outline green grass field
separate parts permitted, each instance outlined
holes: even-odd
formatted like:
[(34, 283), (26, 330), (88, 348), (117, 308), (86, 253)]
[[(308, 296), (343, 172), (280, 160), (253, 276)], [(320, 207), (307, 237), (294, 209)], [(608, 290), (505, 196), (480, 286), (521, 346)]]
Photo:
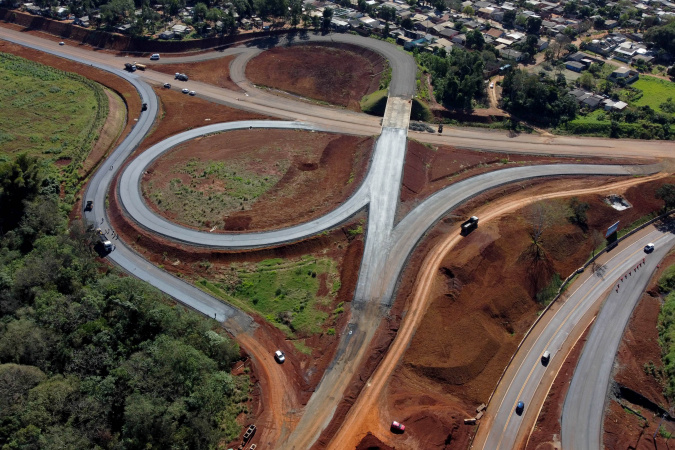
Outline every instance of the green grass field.
[(262, 174), (250, 169), (242, 161), (206, 161), (193, 158), (183, 165), (174, 167), (172, 173), (189, 175), (191, 182), (185, 183), (178, 178), (171, 179), (166, 186), (159, 187), (153, 182), (148, 183), (145, 194), (161, 209), (172, 213), (179, 222), (198, 227), (222, 226), (224, 216), (249, 207), (263, 194), (276, 185), (290, 166), (290, 160), (280, 159), (272, 169)]
[(101, 86), (78, 75), (65, 72), (12, 55), (0, 53), (0, 97), (2, 105), (0, 109), (0, 158), (6, 161), (14, 154), (25, 152), (35, 156), (47, 156), (50, 160), (69, 159), (76, 163), (83, 161), (87, 156), (108, 113), (107, 98)]
[[(235, 267), (230, 271), (221, 276), (216, 275), (212, 280), (199, 280), (196, 285), (248, 311), (255, 311), (286, 332), (289, 337), (307, 336), (321, 332), (324, 323), (330, 316), (342, 313), (340, 305), (334, 310), (331, 306), (340, 287), (339, 275), (335, 261), (328, 258), (315, 258), (311, 256), (306, 256), (299, 260), (292, 261), (281, 259), (266, 260), (254, 265)], [(319, 297), (320, 279), (324, 273), (326, 277), (327, 294)]]
[(663, 103), (670, 97), (675, 101), (675, 83), (670, 82), (662, 79), (646, 76), (642, 76), (637, 80), (631, 86), (644, 92), (641, 98), (634, 102), (634, 106), (643, 106), (647, 105), (656, 111), (664, 113), (659, 106)]

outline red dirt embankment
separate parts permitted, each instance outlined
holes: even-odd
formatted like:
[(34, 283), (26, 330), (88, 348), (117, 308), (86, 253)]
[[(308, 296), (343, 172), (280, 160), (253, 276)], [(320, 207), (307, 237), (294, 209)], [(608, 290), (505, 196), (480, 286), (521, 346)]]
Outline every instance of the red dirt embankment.
[(360, 99), (378, 89), (382, 72), (386, 66), (386, 62), (379, 54), (363, 48), (347, 44), (315, 45), (317, 44), (286, 47), (276, 47), (259, 54), (246, 65), (246, 76), (251, 82), (304, 97), (346, 107), (351, 110), (360, 111)]
[[(523, 155), (503, 153), (474, 151), (448, 146), (435, 146), (428, 144), (423, 144), (413, 140), (409, 140), (406, 155), (400, 201), (397, 212), (397, 219), (401, 218), (430, 195), (445, 187), (470, 177), (480, 174), (510, 167), (546, 164), (565, 163), (604, 164), (620, 164), (624, 162), (619, 158), (614, 159), (606, 158), (589, 158), (582, 160), (571, 157), (562, 157), (542, 155)], [(646, 159), (640, 160), (630, 160), (631, 164), (650, 164), (656, 161)]]
[(174, 64), (146, 64), (150, 69), (167, 74), (183, 73), (187, 73), (192, 80), (203, 82), (212, 85), (217, 86), (235, 91), (242, 91), (230, 78), (229, 65), (236, 55), (231, 55), (220, 58), (197, 62)]
[[(659, 344), (657, 325), (662, 302), (658, 291), (657, 282), (664, 270), (675, 262), (675, 256), (671, 253), (664, 260), (650, 282), (647, 291), (642, 297), (634, 312), (624, 333), (615, 364), (617, 368), (613, 380), (616, 384), (636, 392), (655, 404), (666, 410), (671, 411), (673, 406), (663, 394), (667, 381), (663, 371), (662, 350)], [(667, 420), (661, 421), (660, 412), (635, 403), (627, 399), (613, 396), (609, 400), (604, 422), (604, 443), (607, 448), (619, 448), (628, 442), (636, 449), (668, 448), (667, 440), (658, 432), (660, 427), (665, 434), (675, 434), (675, 422)], [(622, 405), (637, 411), (645, 417), (646, 421), (624, 409)]]
[[(260, 326), (255, 332), (255, 340), (264, 351), (253, 354), (256, 385), (250, 407), (251, 414), (240, 418), (243, 425), (259, 421), (259, 431), (254, 438), (258, 443), (275, 443), (282, 432), (293, 426), (297, 418), (295, 414), (308, 399), (334, 354), (337, 339), (348, 318), (363, 250), (363, 237), (347, 232), (364, 218), (363, 214), (357, 216), (349, 223), (328, 233), (293, 244), (275, 248), (245, 252), (221, 252), (181, 245), (161, 239), (152, 233), (138, 227), (122, 213), (115, 193), (110, 198), (109, 216), (114, 227), (123, 240), (149, 261), (182, 278), (193, 280), (209, 276), (209, 272), (226, 270), (231, 263), (254, 262), (275, 258), (293, 259), (308, 255), (320, 257), (330, 257), (337, 261), (341, 284), (335, 303), (344, 302), (345, 313), (338, 315), (334, 322), (325, 324), (339, 331), (335, 335), (325, 333), (306, 338), (304, 344), (313, 350), (311, 355), (300, 353), (281, 331), (258, 317), (256, 321)], [(162, 107), (156, 127), (139, 151), (175, 133), (203, 124), (205, 118), (212, 118), (211, 122), (252, 118), (250, 113), (236, 110), (220, 105), (208, 103), (198, 98), (184, 103), (182, 94), (157, 88)], [(276, 365), (270, 354), (278, 347), (287, 353), (287, 363), (283, 365), (285, 381), (278, 386), (270, 386), (271, 380), (263, 379), (270, 364)], [(288, 395), (281, 395), (290, 402), (275, 402), (261, 396), (279, 394), (278, 388), (294, 390)], [(333, 310), (336, 305), (329, 305), (328, 309)], [(210, 261), (208, 265), (200, 264), (205, 261)], [(251, 353), (257, 349), (250, 348)]]
[[(289, 130), (257, 129), (232, 131), (202, 138), (180, 146), (159, 158), (149, 168), (142, 184), (146, 200), (157, 213), (186, 226), (216, 232), (257, 231), (282, 228), (319, 217), (338, 207), (358, 188), (366, 174), (374, 142), (372, 138)], [(276, 183), (254, 200), (250, 199), (240, 202), (234, 198), (235, 182), (213, 176), (191, 175), (185, 171), (186, 164), (194, 158), (202, 162), (220, 162), (242, 177), (243, 172), (254, 174), (261, 179), (273, 176), (281, 177)], [(204, 201), (186, 207), (170, 194), (172, 180), (181, 178), (183, 187), (190, 186), (203, 194)], [(216, 212), (210, 207), (212, 195), (226, 195), (231, 201)], [(284, 171), (284, 164), (288, 164), (288, 169)], [(152, 195), (161, 193), (161, 198)]]
[[(410, 448), (463, 448), (469, 441), (475, 428), (463, 425), (462, 418), (475, 416), (475, 407), (487, 400), (504, 367), (525, 331), (536, 317), (539, 306), (533, 299), (535, 292), (525, 259), (530, 241), (527, 222), (514, 213), (490, 222), (459, 242), (442, 262), (431, 289), (431, 299), (401, 364), (395, 371), (386, 395), (359, 428), (372, 431), (389, 446), (398, 443)], [(581, 180), (567, 178), (548, 182), (534, 181), (525, 186), (507, 187), (479, 197), (456, 212), (463, 216), (478, 212), (479, 216), (501, 209), (503, 204), (550, 192), (567, 192), (581, 187), (598, 186), (618, 179), (600, 178)], [(590, 229), (602, 229), (619, 218), (626, 224), (659, 207), (659, 201), (653, 198), (654, 191), (661, 185), (672, 180), (666, 178), (635, 187), (614, 188), (636, 206), (620, 213), (605, 204), (601, 195), (580, 195), (580, 201), (589, 202), (588, 221)], [(567, 222), (564, 218), (544, 233), (544, 245), (552, 270), (566, 276), (590, 256), (592, 244), (579, 228)], [(438, 224), (415, 252), (403, 276), (398, 297), (410, 301), (411, 287), (422, 258), (451, 232), (456, 233), (457, 220), (449, 219)], [(403, 420), (408, 425), (403, 440), (385, 432), (386, 421)], [(567, 205), (570, 199), (549, 200)], [(370, 379), (371, 389), (380, 381)], [(465, 321), (471, 321), (470, 327), (463, 326)], [(636, 181), (624, 178), (624, 184)], [(515, 197), (504, 197), (509, 193), (516, 193)], [(477, 210), (473, 207), (488, 204)]]

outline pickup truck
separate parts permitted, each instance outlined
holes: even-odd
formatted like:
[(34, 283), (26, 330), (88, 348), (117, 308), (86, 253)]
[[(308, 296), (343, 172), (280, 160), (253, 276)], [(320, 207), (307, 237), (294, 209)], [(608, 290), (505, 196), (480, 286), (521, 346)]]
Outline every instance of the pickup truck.
[(133, 64), (129, 63), (125, 63), (125, 69), (131, 72), (132, 72), (136, 71), (137, 67)]

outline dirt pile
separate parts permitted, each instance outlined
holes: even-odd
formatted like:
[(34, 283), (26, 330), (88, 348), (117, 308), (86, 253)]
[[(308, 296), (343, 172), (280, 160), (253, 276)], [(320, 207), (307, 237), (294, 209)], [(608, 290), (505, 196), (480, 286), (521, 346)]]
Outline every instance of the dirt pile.
[(201, 138), (180, 146), (157, 159), (149, 168), (142, 184), (145, 199), (157, 213), (183, 225), (208, 231), (223, 232), (277, 229), (308, 221), (334, 209), (346, 200), (358, 187), (366, 174), (374, 139), (323, 133), (269, 129), (271, 130), (238, 130)]
[(370, 433), (368, 433), (359, 444), (356, 448), (356, 450), (394, 450), (394, 448), (386, 445), (382, 443), (379, 439)]
[(360, 101), (362, 97), (375, 91), (379, 88), (380, 77), (386, 63), (380, 55), (363, 48), (346, 44), (335, 44), (328, 46), (311, 44), (288, 47), (276, 47), (262, 53), (250, 61), (246, 68), (246, 76), (253, 83), (304, 97), (345, 107), (355, 111), (360, 111)]

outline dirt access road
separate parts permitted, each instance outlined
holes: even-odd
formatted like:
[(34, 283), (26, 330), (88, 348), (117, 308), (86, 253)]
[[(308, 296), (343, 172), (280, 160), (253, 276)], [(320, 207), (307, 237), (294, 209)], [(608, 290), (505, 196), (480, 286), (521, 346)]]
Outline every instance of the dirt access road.
[[(400, 439), (391, 437), (389, 432), (390, 418), (380, 416), (381, 412), (387, 410), (386, 401), (383, 394), (390, 377), (406, 350), (426, 310), (431, 299), (429, 295), (434, 277), (438, 270), (443, 259), (462, 238), (458, 232), (449, 235), (427, 255), (420, 269), (415, 286), (413, 299), (399, 330), (383, 361), (362, 391), (357, 401), (351, 409), (346, 419), (332, 440), (329, 448), (336, 450), (347, 448), (355, 448), (363, 437), (370, 431), (389, 445), (400, 445)], [(639, 184), (663, 177), (663, 174), (650, 177), (625, 180), (599, 188), (591, 188), (566, 191), (527, 198), (520, 198), (515, 200), (510, 196), (477, 211), (482, 223), (491, 221), (536, 202), (547, 199), (606, 192)], [(404, 441), (406, 447), (419, 448), (412, 439)]]

